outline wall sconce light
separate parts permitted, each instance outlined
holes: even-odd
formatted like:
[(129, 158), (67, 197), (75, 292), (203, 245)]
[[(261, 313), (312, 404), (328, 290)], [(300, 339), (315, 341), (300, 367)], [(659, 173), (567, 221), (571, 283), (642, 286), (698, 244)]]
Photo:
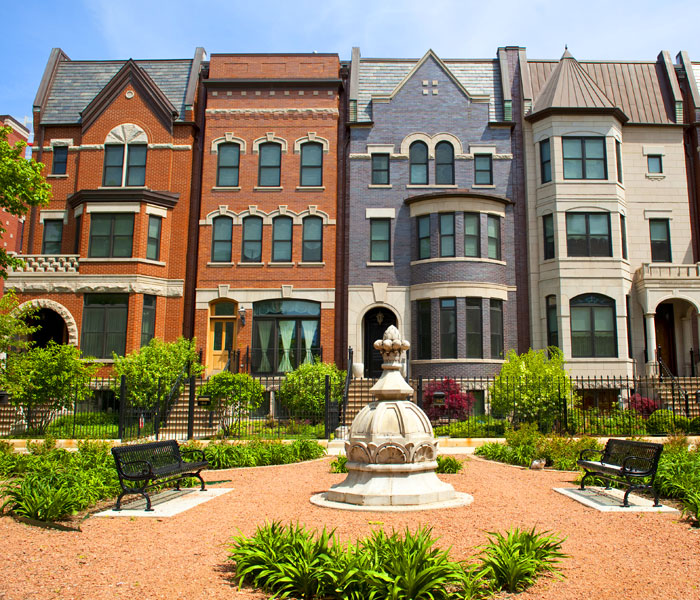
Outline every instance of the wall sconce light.
[(239, 307), (238, 314), (240, 322), (240, 326), (244, 328), (246, 321), (246, 311), (243, 307)]

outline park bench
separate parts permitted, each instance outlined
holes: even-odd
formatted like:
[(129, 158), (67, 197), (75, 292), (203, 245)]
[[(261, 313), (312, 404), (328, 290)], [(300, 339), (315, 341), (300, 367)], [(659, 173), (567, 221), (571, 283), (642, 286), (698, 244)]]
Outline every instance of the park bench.
[[(584, 490), (587, 477), (597, 476), (609, 482), (616, 482), (627, 486), (623, 502), (623, 507), (629, 507), (628, 496), (633, 489), (649, 489), (654, 491), (654, 506), (659, 507), (658, 491), (654, 490), (653, 485), (663, 445), (655, 443), (627, 440), (609, 439), (603, 451), (588, 449), (581, 451), (577, 464), (586, 471), (579, 488)], [(600, 456), (599, 460), (591, 460), (596, 453)], [(644, 478), (649, 478), (649, 483), (640, 483)]]
[(194, 462), (185, 462), (182, 457), (178, 442), (173, 440), (112, 447), (112, 451), (122, 490), (117, 500), (115, 510), (121, 510), (121, 500), (125, 494), (140, 494), (146, 499), (147, 511), (152, 511), (150, 498), (146, 490), (151, 488), (176, 481), (176, 489), (180, 490), (180, 481), (185, 478), (196, 477), (201, 481), (201, 491), (205, 491), (205, 484), (200, 474), (201, 470), (208, 468), (208, 463), (204, 457), (204, 452), (196, 449), (187, 450), (188, 453), (199, 453), (201, 460)]

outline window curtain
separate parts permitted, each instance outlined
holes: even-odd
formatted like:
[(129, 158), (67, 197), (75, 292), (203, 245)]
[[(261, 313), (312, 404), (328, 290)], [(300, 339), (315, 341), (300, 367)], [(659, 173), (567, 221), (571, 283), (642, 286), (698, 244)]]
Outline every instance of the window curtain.
[(272, 371), (268, 356), (270, 348), (269, 346), (273, 322), (261, 320), (257, 324), (258, 332), (260, 343), (261, 356), (260, 363), (260, 372), (266, 373)]
[(312, 350), (313, 343), (318, 327), (318, 321), (305, 320), (301, 322), (304, 338), (304, 344), (306, 353), (304, 363), (314, 363), (314, 358)]
[(293, 367), (290, 358), (291, 345), (296, 323), (295, 321), (281, 320), (278, 323), (283, 353), (278, 370), (281, 372), (293, 371)]

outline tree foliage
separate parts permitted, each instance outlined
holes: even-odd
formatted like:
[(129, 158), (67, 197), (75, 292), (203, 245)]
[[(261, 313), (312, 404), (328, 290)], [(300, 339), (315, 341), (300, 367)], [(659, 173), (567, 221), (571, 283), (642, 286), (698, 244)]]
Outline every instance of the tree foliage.
[(217, 416), (220, 429), (226, 436), (233, 432), (242, 419), (246, 419), (251, 411), (259, 408), (264, 399), (265, 388), (261, 383), (246, 373), (235, 374), (227, 371), (212, 376), (199, 388), (199, 397), (205, 396), (209, 398), (210, 403), (208, 408)]
[(338, 369), (335, 364), (317, 361), (313, 363), (306, 363), (301, 365), (294, 371), (287, 374), (284, 382), (280, 385), (279, 394), (280, 400), (293, 416), (315, 419), (322, 418), (325, 408), (325, 378), (327, 374), (330, 378), (330, 398), (332, 402), (341, 402), (344, 386), (345, 372)]
[[(27, 144), (23, 141), (19, 141), (12, 146), (8, 141), (9, 127), (1, 127), (0, 132), (0, 208), (4, 208), (8, 213), (20, 217), (26, 214), (30, 206), (40, 206), (48, 204), (50, 197), (50, 186), (45, 180), (42, 174), (43, 164), (31, 159), (25, 159), (24, 154)], [(4, 248), (0, 246), (0, 276), (6, 279), (8, 267), (17, 267), (23, 265), (22, 261), (9, 255)], [(0, 221), (0, 239), (6, 230)]]
[(37, 307), (27, 304), (20, 309), (18, 300), (12, 289), (5, 291), (4, 295), (0, 298), (0, 353), (8, 353), (11, 348), (15, 351), (23, 349), (31, 345), (27, 337), (39, 328), (30, 324), (31, 320), (36, 317)]
[(74, 402), (82, 402), (90, 396), (89, 381), (99, 366), (81, 358), (81, 350), (71, 345), (60, 345), (52, 341), (44, 348), (32, 348), (24, 352), (13, 352), (9, 354), (0, 375), (0, 383), (9, 394), (12, 404), (21, 409), (22, 415), (28, 429), (42, 433), (60, 410), (73, 407)]
[[(196, 376), (202, 372), (203, 368), (199, 361), (195, 339), (190, 340), (180, 337), (176, 341), (167, 343), (157, 338), (152, 338), (148, 345), (123, 356), (114, 355), (114, 370), (118, 377), (126, 376), (127, 400), (130, 406), (146, 408), (154, 408), (158, 402), (164, 403), (172, 390), (173, 397), (177, 397), (188, 376), (187, 369), (189, 364), (189, 375)], [(115, 393), (120, 394), (119, 384)]]
[(494, 415), (511, 415), (516, 421), (537, 422), (544, 426), (551, 424), (559, 413), (560, 408), (567, 402), (572, 403), (575, 399), (574, 387), (564, 368), (565, 361), (560, 348), (552, 347), (547, 350), (530, 350), (526, 353), (519, 355), (512, 350), (507, 354), (506, 361), (489, 389), (491, 408)]
[[(442, 417), (462, 421), (468, 417), (475, 400), (474, 396), (470, 393), (464, 392), (456, 380), (449, 378), (442, 378), (444, 379), (429, 382), (426, 386), (423, 393), (423, 407), (429, 419), (433, 422), (439, 421)], [(444, 393), (444, 400), (441, 402), (435, 402), (435, 392), (440, 392)]]

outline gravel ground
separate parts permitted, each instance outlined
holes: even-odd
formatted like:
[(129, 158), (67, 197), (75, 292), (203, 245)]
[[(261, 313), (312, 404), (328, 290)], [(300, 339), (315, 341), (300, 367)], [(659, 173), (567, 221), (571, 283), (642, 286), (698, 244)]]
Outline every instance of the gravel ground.
[(64, 532), (27, 526), (7, 517), (0, 518), (0, 600), (87, 599), (262, 599), (267, 596), (250, 590), (239, 590), (232, 582), (226, 550), (232, 536), (238, 533), (251, 534), (257, 525), (269, 520), (300, 522), (314, 528), (334, 527), (343, 540), (364, 536), (381, 523), (387, 529), (430, 525), (441, 538), (437, 545), (452, 547), (452, 558), (468, 558), (485, 539), (485, 531), (502, 531), (512, 526), (555, 531), (567, 537), (562, 549), (572, 556), (564, 563), (565, 580), (542, 579), (532, 588), (516, 597), (523, 600), (642, 600), (700, 600), (700, 532), (672, 514), (598, 513), (556, 493), (551, 488), (572, 485), (573, 473), (523, 470), (472, 457), (461, 474), (440, 476), (458, 490), (474, 495), (474, 504), (456, 509), (406, 513), (382, 513), (339, 511), (310, 505), (309, 497), (345, 477), (329, 473), (330, 458), (303, 464), (212, 472), (206, 475), (211, 481), (230, 479), (235, 491), (169, 519), (87, 518), (80, 532)]

